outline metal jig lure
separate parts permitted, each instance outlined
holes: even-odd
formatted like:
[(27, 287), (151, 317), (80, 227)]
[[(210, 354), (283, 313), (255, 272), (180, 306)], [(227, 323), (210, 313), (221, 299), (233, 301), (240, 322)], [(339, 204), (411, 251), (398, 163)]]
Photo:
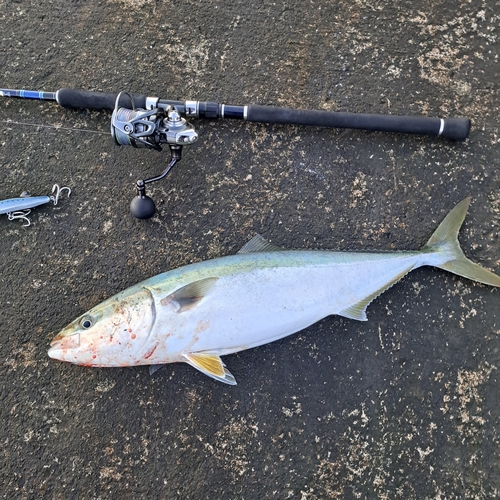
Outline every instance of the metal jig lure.
[(68, 190), (68, 198), (70, 195), (72, 190), (68, 187), (61, 187), (57, 184), (54, 184), (52, 191), (53, 195), (41, 196), (31, 196), (28, 192), (24, 192), (17, 198), (8, 199), (4, 200), (0, 200), (0, 214), (7, 214), (9, 220), (22, 219), (26, 222), (23, 226), (29, 226), (31, 222), (28, 216), (32, 208), (51, 202), (55, 205), (57, 205), (60, 195), (64, 190)]

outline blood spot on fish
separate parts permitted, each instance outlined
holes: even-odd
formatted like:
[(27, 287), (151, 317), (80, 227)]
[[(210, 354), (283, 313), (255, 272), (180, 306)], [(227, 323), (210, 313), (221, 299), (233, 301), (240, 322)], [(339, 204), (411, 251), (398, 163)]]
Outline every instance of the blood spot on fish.
[(133, 334), (131, 334), (131, 339), (135, 339), (136, 338), (136, 334), (131, 333)]
[(203, 321), (199, 320), (197, 325), (195, 331), (197, 334), (202, 332), (209, 328), (210, 324), (208, 320), (207, 321)]
[(145, 359), (149, 359), (154, 353), (157, 347), (158, 347), (158, 342), (149, 353), (147, 353), (144, 357)]

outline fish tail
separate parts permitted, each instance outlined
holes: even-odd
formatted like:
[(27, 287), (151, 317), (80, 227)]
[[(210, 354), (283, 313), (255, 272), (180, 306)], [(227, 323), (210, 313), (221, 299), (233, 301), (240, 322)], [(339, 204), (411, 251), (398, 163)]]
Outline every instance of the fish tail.
[(468, 197), (455, 206), (449, 213), (441, 223), (421, 251), (429, 252), (450, 258), (444, 262), (436, 263), (432, 265), (451, 272), (457, 275), (488, 285), (500, 287), (500, 277), (492, 272), (469, 260), (464, 254), (458, 241), (458, 233), (466, 215), (471, 199), (472, 198)]

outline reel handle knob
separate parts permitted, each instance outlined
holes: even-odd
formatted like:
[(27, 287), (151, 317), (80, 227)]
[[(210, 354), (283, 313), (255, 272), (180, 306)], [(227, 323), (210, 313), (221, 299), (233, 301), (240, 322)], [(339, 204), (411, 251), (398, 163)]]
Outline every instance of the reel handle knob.
[(154, 215), (156, 211), (156, 207), (154, 202), (151, 197), (147, 196), (145, 192), (145, 182), (140, 179), (137, 183), (137, 196), (131, 201), (130, 208), (131, 214), (135, 217), (139, 219), (149, 219)]

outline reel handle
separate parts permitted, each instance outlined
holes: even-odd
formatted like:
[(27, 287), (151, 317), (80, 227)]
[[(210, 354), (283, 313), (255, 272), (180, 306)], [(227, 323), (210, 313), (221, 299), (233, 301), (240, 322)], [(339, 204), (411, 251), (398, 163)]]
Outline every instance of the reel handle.
[(171, 159), (164, 171), (160, 175), (144, 180), (137, 180), (136, 185), (137, 194), (133, 199), (130, 205), (131, 214), (135, 217), (141, 219), (147, 219), (152, 217), (156, 211), (156, 207), (152, 198), (146, 195), (146, 185), (153, 182), (163, 179), (174, 165), (182, 159), (182, 146), (176, 145), (170, 145)]
[(135, 217), (139, 219), (146, 219), (150, 218), (154, 215), (156, 211), (156, 207), (154, 202), (151, 197), (147, 196), (145, 186), (146, 185), (144, 180), (139, 180), (136, 184), (137, 190), (137, 194), (131, 202), (130, 207), (131, 214)]

